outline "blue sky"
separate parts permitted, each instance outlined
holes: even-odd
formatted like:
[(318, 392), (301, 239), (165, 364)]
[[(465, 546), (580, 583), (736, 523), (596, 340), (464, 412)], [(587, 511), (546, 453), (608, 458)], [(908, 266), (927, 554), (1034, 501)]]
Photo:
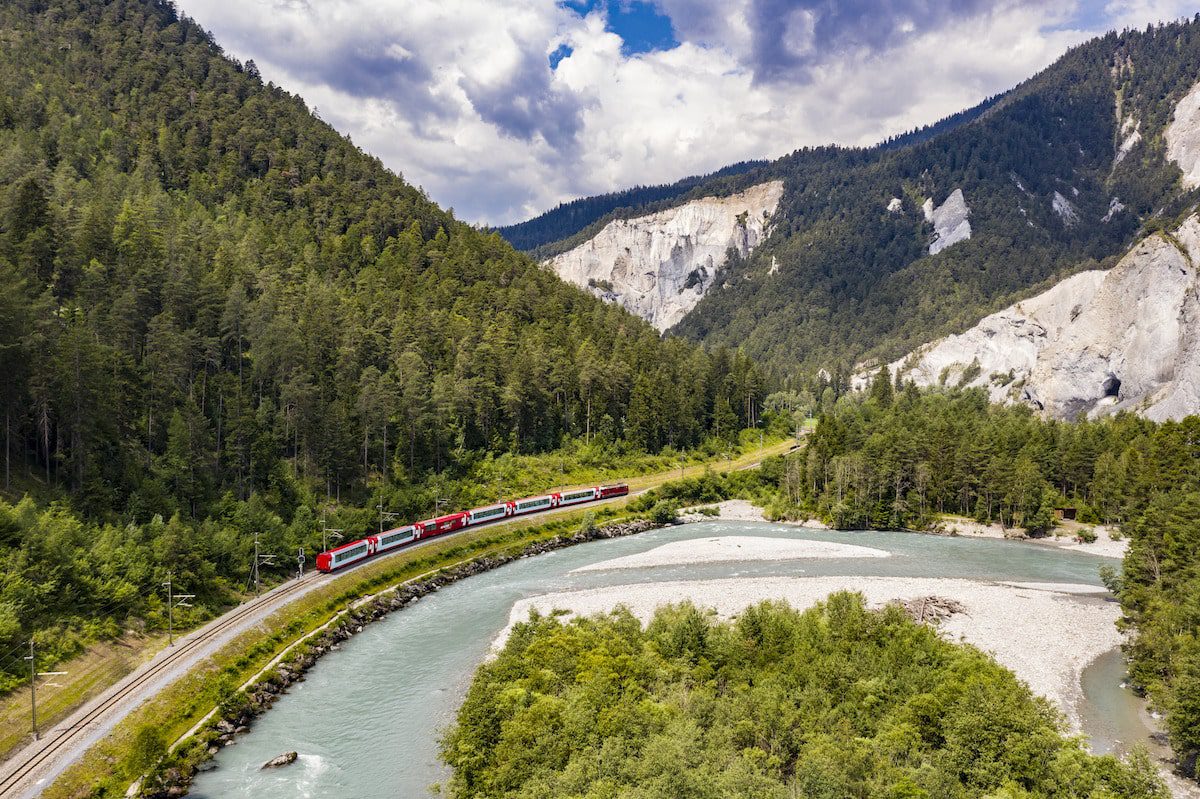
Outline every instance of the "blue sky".
[(561, 4), (584, 18), (593, 13), (603, 14), (607, 29), (622, 39), (621, 53), (626, 56), (677, 47), (680, 43), (675, 37), (672, 20), (652, 2), (643, 2), (639, 0), (606, 3), (599, 0), (567, 0)]
[(775, 157), (802, 146), (829, 143), (865, 145), (945, 116), (1013, 86), (1051, 63), (1069, 47), (1112, 28), (1135, 27), (1192, 14), (1196, 6), (1172, 0), (569, 0), (177, 0), (181, 10), (212, 31), (227, 53), (255, 61), (264, 77), (303, 97), (328, 122), (466, 220), (490, 224), (518, 221), (565, 200), (639, 184), (666, 182), (747, 159)]

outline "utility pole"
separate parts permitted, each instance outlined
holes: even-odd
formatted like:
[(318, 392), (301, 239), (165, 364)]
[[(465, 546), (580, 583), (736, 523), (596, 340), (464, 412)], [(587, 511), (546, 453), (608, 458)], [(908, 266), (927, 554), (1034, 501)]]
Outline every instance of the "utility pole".
[[(36, 668), (35, 653), (35, 643), (32, 638), (29, 643), (30, 649), (30, 655), (24, 658), (30, 662), (31, 687), (31, 706), (32, 732), (33, 740), (37, 741), (40, 737), (37, 722), (36, 689), (36, 681), (38, 677), (55, 676), (63, 676), (69, 672), (38, 672)], [(47, 687), (53, 686), (58, 687), (57, 683), (47, 683)]]
[(384, 531), (385, 522), (390, 522), (395, 520), (398, 516), (398, 514), (394, 512), (385, 511), (382, 502), (376, 507), (379, 511), (379, 532), (381, 535)]
[(322, 519), (322, 551), (329, 551), (328, 541), (331, 539), (335, 541), (339, 541), (343, 538), (344, 530), (339, 528), (327, 528), (325, 515), (323, 512)]
[(169, 634), (169, 646), (173, 647), (173, 610), (177, 607), (191, 607), (187, 600), (196, 597), (192, 594), (187, 594), (173, 595), (173, 577), (170, 573), (167, 580), (163, 585), (167, 588), (168, 598), (167, 608), (168, 610)]
[(259, 533), (256, 529), (254, 543), (253, 580), (255, 588), (255, 593), (256, 597), (260, 595), (260, 565), (274, 565), (275, 554), (260, 553)]

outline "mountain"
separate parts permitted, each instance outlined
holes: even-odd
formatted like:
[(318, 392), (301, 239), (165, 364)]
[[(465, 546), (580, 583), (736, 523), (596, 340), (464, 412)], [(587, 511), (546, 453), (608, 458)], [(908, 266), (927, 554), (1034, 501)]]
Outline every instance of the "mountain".
[[(107, 3), (59, 1), (6, 4), (0, 12), (2, 87), (0, 104), (0, 186), (4, 194), (0, 247), (7, 298), (22, 298), (6, 315), (4, 407), (11, 456), (96, 509), (200, 507), (229, 487), (241, 496), (279, 486), (284, 459), (323, 484), (350, 489), (398, 460), (409, 473), (445, 468), (460, 450), (540, 451), (589, 429), (623, 437), (637, 377), (651, 377), (666, 396), (695, 396), (715, 362), (681, 342), (661, 342), (648, 325), (559, 281), (497, 237), (459, 222), (311, 114), (300, 99), (262, 81), (252, 63), (236, 64), (195, 24), (177, 17), (168, 4), (136, 0)], [(648, 446), (696, 444), (712, 408), (689, 408), (686, 397), (660, 413)]]
[[(614, 220), (582, 244), (548, 259), (551, 270), (570, 283), (600, 291), (600, 296), (616, 302), (650, 322), (658, 330), (666, 330), (680, 321), (702, 298), (729, 257), (745, 257), (761, 243), (769, 229), (783, 189), (782, 181), (770, 181), (726, 197), (703, 197), (650, 215)], [(649, 259), (657, 268), (642, 268)]]
[[(763, 382), (745, 357), (661, 339), (651, 325), (556, 278), (496, 235), (461, 223), (313, 115), (301, 99), (262, 81), (254, 64), (231, 61), (202, 29), (158, 0), (21, 0), (0, 5), (0, 413), (4, 441), (0, 511), (0, 651), (9, 652), (35, 632), (47, 661), (123, 629), (128, 617), (156, 625), (157, 591), (170, 570), (209, 612), (233, 597), (260, 538), (264, 551), (289, 554), (321, 542), (317, 519), (328, 505), (350, 535), (375, 526), (375, 503), (409, 519), (430, 511), (441, 496), (464, 506), (503, 491), (503, 486), (473, 484), (472, 469), (498, 456), (541, 453), (581, 438), (591, 463), (736, 433), (743, 416), (756, 413)], [(29, 670), (19, 658), (0, 661), (0, 692)], [(281, 556), (275, 574), (289, 573), (292, 559)]]
[(703, 186), (705, 193), (711, 195), (719, 179), (745, 174), (766, 165), (766, 161), (749, 161), (734, 164), (707, 175), (687, 177), (672, 184), (643, 186), (563, 203), (553, 209), (527, 221), (497, 228), (497, 232), (517, 248), (538, 255), (547, 254), (544, 248), (549, 245), (571, 239), (599, 223), (633, 213), (642, 213), (656, 205), (677, 203), (698, 187)]
[[(1137, 411), (1155, 420), (1180, 419), (1200, 409), (1200, 296), (1196, 289), (1197, 265), (1200, 261), (1200, 216), (1192, 214), (1176, 230), (1155, 232), (1136, 245), (1113, 269), (1087, 271), (1073, 275), (1045, 292), (987, 317), (967, 331), (926, 345), (887, 366), (892, 380), (913, 381), (921, 386), (944, 385), (985, 388), (994, 402), (1022, 402), (1059, 419), (1102, 415), (1124, 410)], [(857, 384), (865, 387), (874, 376), (870, 372), (857, 376)]]
[[(703, 294), (670, 332), (711, 345), (738, 347), (776, 372), (810, 374), (822, 367), (846, 376), (855, 362), (890, 360), (931, 339), (968, 328), (983, 317), (1074, 273), (1111, 267), (1142, 235), (1148, 221), (1177, 222), (1198, 198), (1194, 185), (1183, 179), (1185, 155), (1196, 148), (1183, 137), (1170, 144), (1165, 134), (1177, 107), (1200, 78), (1200, 20), (1105, 35), (1069, 51), (1053, 65), (1012, 90), (923, 133), (871, 148), (807, 147), (745, 174), (698, 185), (674, 205), (682, 206), (705, 197), (725, 197), (778, 180), (784, 187), (763, 242), (718, 264), (719, 273), (706, 281)], [(689, 273), (679, 264), (667, 265), (661, 250), (630, 246), (625, 271), (635, 274)], [(607, 225), (637, 225), (637, 217), (669, 210), (661, 204), (589, 227), (591, 242)], [(542, 249), (553, 252), (589, 246), (580, 236)], [(697, 235), (696, 230), (678, 230), (680, 240)], [(594, 294), (609, 291), (597, 282)]]

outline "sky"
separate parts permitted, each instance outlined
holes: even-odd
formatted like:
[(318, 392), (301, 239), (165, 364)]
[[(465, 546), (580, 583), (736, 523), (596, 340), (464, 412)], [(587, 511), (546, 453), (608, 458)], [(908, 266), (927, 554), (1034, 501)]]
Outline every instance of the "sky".
[(489, 225), (522, 221), (569, 199), (710, 172), (737, 161), (777, 157), (801, 147), (822, 144), (867, 145), (962, 110), (1037, 73), (1073, 45), (1112, 28), (1138, 27), (1195, 13), (1199, 5), (1171, 0), (585, 0), (178, 0), (179, 10), (207, 28), (230, 56), (255, 61), (263, 78), (303, 97), (319, 116), (465, 221)]

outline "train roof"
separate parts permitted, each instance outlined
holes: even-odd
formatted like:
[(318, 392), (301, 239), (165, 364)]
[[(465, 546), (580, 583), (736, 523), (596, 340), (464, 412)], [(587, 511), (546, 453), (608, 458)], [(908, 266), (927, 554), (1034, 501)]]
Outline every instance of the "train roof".
[(333, 554), (352, 547), (365, 543), (367, 539), (363, 538), (364, 539), (358, 539), (335, 547), (322, 554)]
[(461, 511), (421, 521), (419, 524), (439, 524), (443, 522), (451, 521), (459, 519), (467, 515), (467, 511)]

